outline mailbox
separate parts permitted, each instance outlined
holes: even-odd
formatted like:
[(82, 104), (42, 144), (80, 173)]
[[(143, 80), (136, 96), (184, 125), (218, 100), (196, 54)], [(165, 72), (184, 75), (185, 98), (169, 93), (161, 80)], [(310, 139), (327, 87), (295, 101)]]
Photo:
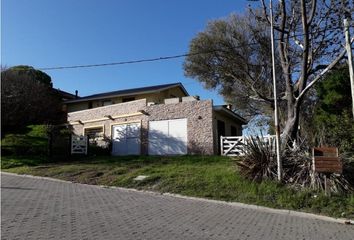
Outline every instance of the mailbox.
[(342, 163), (339, 157), (338, 156), (338, 148), (332, 147), (316, 147), (314, 148), (313, 149), (313, 169), (315, 172), (324, 173), (337, 173), (341, 174), (342, 172), (342, 167), (343, 169)]

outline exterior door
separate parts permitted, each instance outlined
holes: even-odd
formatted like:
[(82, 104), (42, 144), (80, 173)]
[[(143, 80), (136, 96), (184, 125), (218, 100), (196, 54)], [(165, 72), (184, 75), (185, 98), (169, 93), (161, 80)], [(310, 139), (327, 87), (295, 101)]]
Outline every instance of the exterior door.
[(176, 119), (172, 120), (152, 121), (149, 122), (149, 144), (148, 149), (149, 151), (149, 155), (178, 155), (187, 154), (187, 119)]
[(141, 143), (140, 138), (141, 132), (140, 127), (140, 123), (128, 123), (130, 124), (126, 124), (116, 125), (112, 127), (112, 155), (140, 155), (140, 149)]

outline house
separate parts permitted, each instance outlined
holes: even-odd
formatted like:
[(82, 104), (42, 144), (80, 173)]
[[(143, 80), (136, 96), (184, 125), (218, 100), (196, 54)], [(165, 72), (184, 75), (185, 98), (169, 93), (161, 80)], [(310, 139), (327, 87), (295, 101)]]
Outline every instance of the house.
[(242, 125), (247, 124), (246, 120), (225, 106), (213, 106), (212, 100), (201, 100), (197, 97), (190, 96), (181, 83), (168, 84), (108, 92), (67, 100), (65, 104), (67, 109), (68, 123), (72, 128), (73, 132), (78, 135), (86, 135), (100, 145), (105, 145), (105, 139), (112, 140), (112, 155), (138, 155), (142, 154), (157, 155), (202, 154), (213, 155), (220, 151), (219, 146), (220, 136), (237, 136), (242, 135)]

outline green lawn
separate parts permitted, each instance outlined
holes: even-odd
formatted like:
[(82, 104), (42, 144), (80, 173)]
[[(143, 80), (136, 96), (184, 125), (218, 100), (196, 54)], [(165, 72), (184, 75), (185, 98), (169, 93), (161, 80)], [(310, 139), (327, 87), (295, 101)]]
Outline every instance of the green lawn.
[[(143, 156), (139, 157), (121, 157), (97, 156), (62, 162), (50, 163), (44, 159), (33, 157), (3, 157), (1, 162), (2, 170), (15, 173), (50, 177), (82, 183), (125, 187), (162, 192), (168, 192), (191, 196), (261, 205), (268, 207), (290, 209), (316, 213), (330, 216), (354, 218), (354, 195), (326, 197), (321, 193), (315, 193), (307, 189), (300, 191), (291, 189), (275, 182), (267, 182), (257, 183), (246, 180), (239, 175), (234, 160), (228, 157), (212, 156), (152, 157)], [(132, 180), (139, 175), (145, 175), (150, 176), (142, 181)]]

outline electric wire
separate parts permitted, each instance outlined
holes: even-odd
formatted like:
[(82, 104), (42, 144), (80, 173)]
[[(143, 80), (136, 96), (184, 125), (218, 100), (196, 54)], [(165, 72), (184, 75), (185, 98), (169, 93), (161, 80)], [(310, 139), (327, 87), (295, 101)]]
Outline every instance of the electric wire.
[[(122, 65), (133, 64), (160, 61), (169, 60), (181, 58), (198, 55), (204, 54), (208, 54), (218, 52), (222, 50), (211, 50), (209, 51), (204, 51), (200, 52), (188, 53), (176, 55), (165, 56), (153, 58), (139, 59), (135, 60), (123, 61), (106, 63), (90, 64), (77, 65), (65, 66), (43, 67), (38, 68), (38, 69), (43, 71), (48, 70), (55, 70), (70, 69), (85, 68), (102, 67), (107, 66)], [(248, 46), (258, 45), (260, 43), (249, 43), (245, 44), (241, 44), (234, 47), (233, 48), (247, 47)], [(294, 38), (303, 36), (306, 34), (297, 34), (293, 35), (290, 35), (290, 38)], [(337, 27), (333, 28), (327, 29), (327, 31), (333, 30), (340, 29), (339, 27)], [(281, 39), (275, 39), (275, 41), (279, 41)]]

